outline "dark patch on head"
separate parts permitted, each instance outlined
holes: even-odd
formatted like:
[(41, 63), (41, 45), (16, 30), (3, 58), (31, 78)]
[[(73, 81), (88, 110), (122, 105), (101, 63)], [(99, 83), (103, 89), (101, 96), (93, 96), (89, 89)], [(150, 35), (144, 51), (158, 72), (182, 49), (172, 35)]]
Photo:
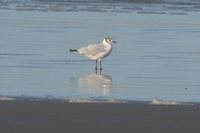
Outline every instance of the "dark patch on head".
[(110, 44), (111, 42), (112, 44), (112, 40), (113, 41), (111, 37), (105, 37), (105, 41)]

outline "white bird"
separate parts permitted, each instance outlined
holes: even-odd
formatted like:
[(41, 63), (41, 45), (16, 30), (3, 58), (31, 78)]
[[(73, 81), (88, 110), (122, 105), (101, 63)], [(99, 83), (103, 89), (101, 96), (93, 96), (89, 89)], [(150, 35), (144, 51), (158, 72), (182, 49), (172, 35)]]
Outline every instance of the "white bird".
[(116, 41), (112, 40), (113, 39), (109, 37), (105, 37), (102, 43), (96, 44), (92, 44), (85, 47), (84, 47), (77, 49), (69, 49), (70, 52), (78, 53), (87, 57), (92, 60), (95, 60), (96, 62), (96, 66), (95, 68), (97, 74), (98, 66), (98, 61), (100, 64), (100, 73), (102, 70), (102, 63), (101, 63), (103, 58), (107, 57), (112, 51), (113, 48), (112, 43), (117, 43)]

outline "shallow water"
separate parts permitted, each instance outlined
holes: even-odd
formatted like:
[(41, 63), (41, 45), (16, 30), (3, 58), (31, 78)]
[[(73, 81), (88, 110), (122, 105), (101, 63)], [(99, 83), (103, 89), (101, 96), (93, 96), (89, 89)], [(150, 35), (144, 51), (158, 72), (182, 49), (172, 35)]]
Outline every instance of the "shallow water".
[[(164, 13), (142, 13), (137, 11), (129, 12), (120, 12), (108, 11), (104, 12), (80, 11), (58, 11), (60, 12), (50, 11), (26, 10), (0, 9), (0, 96), (7, 96), (43, 97), (64, 99), (77, 98), (108, 99), (116, 99), (139, 100), (143, 101), (156, 99), (171, 100), (189, 102), (200, 102), (200, 44), (200, 13), (192, 10), (186, 12), (182, 10), (165, 10)], [(102, 41), (105, 36), (112, 36), (118, 43), (114, 45), (114, 49), (111, 55), (103, 61), (103, 71), (101, 75), (96, 75), (94, 69), (95, 63), (79, 55), (69, 53), (68, 48), (78, 48), (85, 45)]]

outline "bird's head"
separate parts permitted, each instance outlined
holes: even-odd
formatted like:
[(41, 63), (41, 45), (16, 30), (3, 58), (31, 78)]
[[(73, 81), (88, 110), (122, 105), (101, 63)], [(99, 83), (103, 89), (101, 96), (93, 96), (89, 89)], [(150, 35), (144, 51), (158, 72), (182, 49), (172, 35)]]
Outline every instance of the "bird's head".
[(111, 38), (111, 37), (105, 37), (103, 41), (103, 43), (109, 43), (107, 44), (118, 43)]

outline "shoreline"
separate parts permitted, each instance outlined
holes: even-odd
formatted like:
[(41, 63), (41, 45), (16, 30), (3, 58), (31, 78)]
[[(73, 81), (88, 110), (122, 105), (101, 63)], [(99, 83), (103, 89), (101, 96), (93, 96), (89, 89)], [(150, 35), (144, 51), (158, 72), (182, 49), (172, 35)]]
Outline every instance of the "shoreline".
[(168, 133), (175, 133), (179, 132), (184, 133), (196, 133), (200, 131), (199, 122), (200, 124), (200, 104), (195, 104), (191, 106), (185, 105), (158, 105), (148, 104), (140, 102), (124, 103), (70, 103), (65, 101), (55, 100), (28, 101), (20, 100), (12, 100), (8, 101), (0, 101), (0, 128), (1, 132), (6, 133), (51, 133), (55, 132), (64, 133), (64, 132), (79, 133), (85, 132), (90, 133), (96, 133), (100, 132), (109, 133), (134, 132), (141, 133), (153, 133), (157, 132)]
[(160, 99), (144, 100), (140, 100), (124, 99), (120, 99), (110, 98), (112, 99), (106, 98), (88, 98), (74, 97), (66, 99), (65, 98), (61, 98), (45, 97), (40, 97), (22, 96), (6, 96), (0, 95), (0, 102), (3, 101), (56, 101), (72, 103), (127, 103), (140, 103), (145, 104), (162, 105), (196, 105), (200, 105), (200, 102), (194, 101), (186, 101), (170, 100)]

